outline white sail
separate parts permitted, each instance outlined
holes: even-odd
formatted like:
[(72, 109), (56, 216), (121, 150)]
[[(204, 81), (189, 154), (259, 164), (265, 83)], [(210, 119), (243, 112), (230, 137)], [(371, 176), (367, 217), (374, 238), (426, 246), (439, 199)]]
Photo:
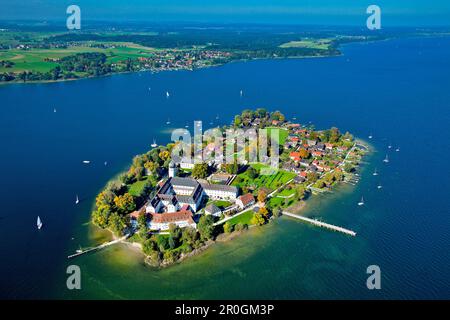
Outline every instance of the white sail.
[(42, 228), (42, 224), (43, 225), (41, 220), (39, 216), (37, 218), (37, 228), (40, 229)]
[(364, 205), (364, 201), (363, 196), (360, 201), (359, 203), (358, 201), (358, 205), (360, 206)]
[(167, 90), (166, 92), (166, 97), (169, 98), (170, 96), (170, 94)]
[(79, 199), (78, 195), (76, 195), (76, 199), (75, 204), (78, 204), (80, 202)]

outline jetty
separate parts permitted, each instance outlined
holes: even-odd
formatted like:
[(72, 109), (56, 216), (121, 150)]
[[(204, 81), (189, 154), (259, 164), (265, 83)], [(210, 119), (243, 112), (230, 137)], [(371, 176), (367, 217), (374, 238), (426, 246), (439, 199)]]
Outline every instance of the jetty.
[(317, 220), (305, 217), (295, 214), (283, 211), (283, 215), (284, 215), (298, 219), (312, 224), (316, 226), (322, 227), (327, 229), (343, 233), (352, 236), (356, 236), (356, 232), (353, 231), (342, 227), (337, 226)]
[(95, 247), (86, 248), (86, 249), (77, 250), (77, 252), (68, 256), (68, 259), (74, 258), (81, 255), (91, 252), (100, 250), (109, 246), (122, 242), (127, 239), (130, 235), (131, 234), (128, 234), (120, 238), (107, 242), (104, 243)]

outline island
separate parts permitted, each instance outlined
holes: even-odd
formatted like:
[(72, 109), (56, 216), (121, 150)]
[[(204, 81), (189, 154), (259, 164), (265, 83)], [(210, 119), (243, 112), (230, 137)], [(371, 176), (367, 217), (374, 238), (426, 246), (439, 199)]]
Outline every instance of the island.
[(171, 27), (155, 25), (118, 25), (112, 31), (110, 25), (83, 26), (82, 30), (70, 32), (58, 25), (37, 26), (11, 23), (0, 25), (0, 83), (27, 83), (71, 80), (129, 72), (149, 71), (153, 72), (179, 70), (191, 70), (224, 64), (233, 61), (259, 59), (320, 57), (336, 56), (341, 54), (339, 47), (344, 43), (380, 40), (394, 35), (383, 33), (370, 33), (353, 30), (342, 29), (331, 31), (327, 29), (323, 31), (303, 27), (285, 26), (272, 26), (268, 29), (264, 26), (251, 27), (245, 26), (229, 26), (222, 28), (211, 26), (176, 26)]
[[(148, 153), (135, 156), (129, 169), (108, 183), (96, 198), (92, 218), (93, 225), (110, 230), (116, 238), (126, 238), (127, 242), (139, 247), (145, 255), (145, 262), (152, 266), (164, 267), (183, 260), (204, 250), (216, 242), (229, 240), (250, 228), (263, 226), (280, 217), (285, 212), (299, 212), (309, 198), (315, 194), (329, 191), (338, 183), (355, 181), (355, 172), (369, 149), (365, 143), (356, 139), (348, 132), (342, 133), (335, 127), (324, 130), (315, 129), (313, 125), (302, 125), (293, 119), (289, 120), (279, 111), (271, 112), (261, 108), (254, 110), (244, 110), (240, 115), (236, 115), (231, 125), (215, 128), (224, 136), (228, 130), (253, 130), (271, 137), (276, 133), (279, 155), (278, 167), (274, 169), (264, 158), (254, 161), (236, 161), (240, 152), (244, 159), (250, 159), (251, 143), (242, 148), (236, 148), (231, 162), (217, 163), (213, 160), (186, 161), (173, 156), (175, 148), (180, 147), (181, 141), (176, 141), (163, 146), (154, 146)], [(216, 150), (210, 140), (203, 138), (201, 145), (203, 149), (213, 154)]]

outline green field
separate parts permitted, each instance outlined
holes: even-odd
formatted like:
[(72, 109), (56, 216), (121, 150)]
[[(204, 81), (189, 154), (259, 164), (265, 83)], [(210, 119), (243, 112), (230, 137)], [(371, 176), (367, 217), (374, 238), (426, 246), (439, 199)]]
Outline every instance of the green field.
[(103, 43), (101, 44), (118, 45), (113, 48), (100, 48), (85, 46), (76, 46), (68, 48), (56, 49), (32, 49), (26, 50), (20, 49), (0, 50), (0, 61), (5, 60), (14, 62), (14, 66), (11, 68), (0, 67), (0, 72), (20, 72), (24, 71), (47, 72), (58, 66), (58, 62), (44, 61), (47, 59), (58, 59), (79, 53), (94, 52), (104, 53), (107, 57), (107, 62), (114, 63), (128, 59), (136, 59), (139, 57), (150, 57), (156, 50), (151, 48), (145, 47), (131, 43)]
[[(260, 175), (255, 179), (250, 179), (246, 172), (237, 175), (241, 178), (240, 182), (233, 181), (232, 185), (241, 187), (246, 186), (252, 187), (256, 188), (265, 187), (271, 190), (273, 190), (279, 187), (295, 177), (295, 173), (288, 172), (283, 170), (278, 170), (275, 174), (269, 175)], [(261, 164), (252, 164), (251, 166), (259, 172), (263, 168), (269, 168), (271, 167)]]
[(133, 196), (137, 197), (140, 196), (145, 186), (148, 181), (148, 178), (146, 178), (146, 179), (138, 181), (130, 185), (129, 188), (128, 192)]
[(289, 132), (287, 129), (276, 127), (267, 127), (267, 133), (269, 138), (271, 135), (271, 130), (276, 129), (280, 130), (279, 131), (279, 144), (283, 146), (289, 134)]
[(227, 221), (229, 224), (233, 226), (239, 223), (242, 224), (252, 225), (251, 224), (251, 220), (253, 216), (253, 212), (252, 210), (248, 210), (240, 215)]
[(325, 50), (329, 49), (332, 43), (332, 39), (303, 39), (305, 40), (297, 41), (291, 41), (280, 45), (280, 48), (301, 48), (318, 49)]

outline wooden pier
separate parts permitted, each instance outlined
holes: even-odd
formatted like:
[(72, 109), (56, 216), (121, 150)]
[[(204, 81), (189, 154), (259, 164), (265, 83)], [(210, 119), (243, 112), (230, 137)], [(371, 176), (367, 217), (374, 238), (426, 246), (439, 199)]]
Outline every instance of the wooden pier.
[(348, 229), (330, 224), (317, 220), (305, 217), (287, 212), (283, 211), (283, 215), (284, 215), (298, 219), (312, 224), (321, 227), (328, 229), (346, 234), (352, 236), (356, 236), (356, 232), (353, 231)]
[(77, 252), (73, 254), (68, 256), (68, 259), (74, 258), (81, 255), (91, 252), (103, 249), (104, 248), (121, 242), (125, 240), (129, 237), (129, 234), (126, 235), (118, 239), (113, 240), (108, 242), (106, 242), (98, 246), (84, 249), (84, 250), (77, 251)]

